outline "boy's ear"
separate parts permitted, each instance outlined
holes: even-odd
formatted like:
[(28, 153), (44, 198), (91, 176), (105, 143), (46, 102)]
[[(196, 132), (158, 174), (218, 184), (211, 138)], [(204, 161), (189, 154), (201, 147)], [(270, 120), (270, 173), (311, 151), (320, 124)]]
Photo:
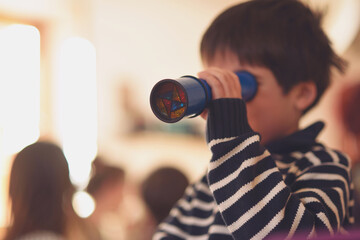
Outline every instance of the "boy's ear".
[(295, 108), (296, 108), (302, 112), (306, 109), (315, 101), (317, 94), (317, 88), (314, 82), (310, 81), (306, 82), (302, 82), (298, 84), (294, 87), (295, 104)]

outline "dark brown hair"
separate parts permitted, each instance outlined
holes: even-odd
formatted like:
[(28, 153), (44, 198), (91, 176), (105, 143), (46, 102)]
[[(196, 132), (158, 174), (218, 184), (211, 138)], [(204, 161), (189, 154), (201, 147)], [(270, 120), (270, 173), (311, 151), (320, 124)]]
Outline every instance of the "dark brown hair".
[(37, 142), (26, 147), (17, 154), (12, 165), (10, 176), (9, 193), (12, 208), (11, 217), (12, 223), (6, 235), (5, 239), (14, 239), (29, 232), (42, 230), (56, 233), (64, 235), (66, 230), (66, 220), (67, 208), (71, 208), (71, 199), (74, 189), (70, 181), (67, 161), (61, 148), (54, 144), (49, 142)]
[(161, 167), (150, 174), (143, 182), (141, 188), (144, 201), (151, 212), (158, 225), (163, 220), (168, 216), (171, 209), (174, 205), (183, 195), (185, 190), (189, 183), (187, 177), (179, 170), (175, 168), (171, 167)]
[(272, 71), (286, 94), (292, 87), (301, 82), (312, 81), (317, 85), (317, 97), (314, 102), (306, 111), (316, 104), (330, 83), (331, 68), (334, 67), (343, 72), (346, 64), (331, 48), (329, 40), (321, 27), (321, 15), (313, 12), (301, 2), (294, 0), (253, 0), (233, 6), (223, 12), (213, 21), (204, 34), (201, 43), (200, 49), (202, 60), (209, 63), (217, 53), (224, 53), (229, 50), (237, 55), (240, 62), (255, 65), (267, 67)]

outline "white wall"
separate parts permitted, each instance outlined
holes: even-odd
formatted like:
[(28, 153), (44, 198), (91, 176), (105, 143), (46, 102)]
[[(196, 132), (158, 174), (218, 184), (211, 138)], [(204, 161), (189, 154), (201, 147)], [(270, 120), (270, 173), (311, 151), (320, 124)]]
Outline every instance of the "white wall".
[(100, 85), (99, 100), (103, 109), (99, 109), (100, 125), (103, 134), (108, 135), (120, 126), (125, 124), (121, 113), (115, 119), (113, 113), (119, 109), (119, 101), (117, 93), (121, 81), (130, 81), (135, 88), (134, 92), (136, 97), (134, 101), (146, 113), (150, 113), (149, 96), (152, 86), (158, 81), (164, 78), (175, 78), (187, 74), (195, 74), (202, 69), (198, 53), (200, 37), (207, 26), (217, 13), (221, 11), (230, 4), (238, 1), (205, 1), (177, 0), (171, 1), (161, 0), (145, 1), (147, 0), (127, 1), (109, 0), (107, 1), (97, 1), (94, 7), (96, 10), (94, 24), (94, 42), (96, 46), (98, 55), (98, 77)]
[[(180, 137), (176, 139), (165, 135), (154, 135), (143, 138), (125, 139), (119, 136), (126, 133), (131, 124), (124, 111), (120, 108), (122, 102), (120, 88), (122, 83), (129, 83), (132, 88), (134, 107), (142, 112), (145, 116), (146, 120), (161, 124), (152, 114), (149, 103), (149, 97), (152, 86), (158, 81), (165, 78), (175, 78), (188, 74), (195, 74), (202, 69), (199, 56), (199, 44), (202, 34), (212, 19), (226, 7), (239, 1), (228, 1), (156, 0), (151, 1), (143, 0), (132, 1), (116, 0), (109, 0), (105, 1), (96, 1), (94, 8), (94, 42), (97, 49), (98, 59), (99, 105), (99, 130), (100, 150), (110, 158), (115, 159), (128, 167), (128, 171), (138, 176), (145, 174), (158, 165), (165, 164), (176, 165), (189, 173), (190, 177), (194, 178), (204, 173), (209, 156), (209, 152), (204, 141)], [(204, 128), (202, 120), (197, 119), (200, 128)], [(130, 145), (129, 141), (135, 143)]]

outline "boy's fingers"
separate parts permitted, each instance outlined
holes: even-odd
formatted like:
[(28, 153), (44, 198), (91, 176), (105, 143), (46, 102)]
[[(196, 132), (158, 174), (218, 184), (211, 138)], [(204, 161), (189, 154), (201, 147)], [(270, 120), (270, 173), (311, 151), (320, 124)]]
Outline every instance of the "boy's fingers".
[(211, 70), (213, 71), (213, 72), (222, 84), (224, 88), (225, 93), (224, 97), (229, 98), (241, 98), (241, 89), (239, 80), (235, 73), (216, 68), (215, 68)]
[(202, 118), (206, 120), (208, 115), (208, 111), (206, 108), (200, 115)]
[(231, 91), (232, 89), (232, 96), (236, 98), (242, 98), (241, 91), (241, 86), (239, 77), (234, 73), (233, 72), (229, 72), (231, 79), (233, 79), (232, 83), (233, 83), (232, 87)]
[[(241, 98), (241, 87), (239, 79), (235, 73), (221, 69), (217, 68), (210, 68), (206, 70), (198, 73), (198, 77), (204, 80), (208, 83), (211, 88), (212, 95), (212, 99), (227, 98)], [(208, 110), (206, 108), (200, 115), (203, 119), (207, 119), (208, 114)]]
[(225, 93), (225, 90), (223, 84), (212, 71), (206, 70), (208, 71), (203, 71), (199, 73), (198, 72), (198, 77), (204, 80), (208, 83), (211, 88), (212, 95), (212, 99), (216, 99), (219, 98), (224, 97)]
[(237, 76), (233, 72), (220, 69), (216, 68), (211, 68), (199, 73), (198, 76), (206, 81), (210, 86), (212, 90), (213, 99), (222, 98), (241, 98), (241, 88), (239, 80)]

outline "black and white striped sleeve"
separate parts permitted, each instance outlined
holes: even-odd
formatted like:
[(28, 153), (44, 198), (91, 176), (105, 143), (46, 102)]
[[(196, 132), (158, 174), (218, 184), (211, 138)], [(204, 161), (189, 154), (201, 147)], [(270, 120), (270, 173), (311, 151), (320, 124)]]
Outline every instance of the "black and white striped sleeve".
[(260, 136), (251, 130), (247, 122), (245, 103), (241, 100), (235, 99), (221, 99), (213, 101), (209, 111), (208, 126), (208, 144), (213, 154), (207, 173), (209, 186), (219, 210), (228, 229), (235, 239), (262, 239), (274, 232), (284, 232), (289, 239), (297, 232), (305, 233), (309, 237), (313, 236), (318, 231), (327, 231), (331, 234), (340, 231), (349, 214), (348, 209), (350, 198), (350, 181), (348, 160), (340, 154), (324, 154), (323, 151), (318, 152), (318, 162), (314, 164), (309, 163), (307, 167), (296, 172), (294, 184), (288, 186), (285, 182), (282, 175), (270, 153), (260, 145)]

